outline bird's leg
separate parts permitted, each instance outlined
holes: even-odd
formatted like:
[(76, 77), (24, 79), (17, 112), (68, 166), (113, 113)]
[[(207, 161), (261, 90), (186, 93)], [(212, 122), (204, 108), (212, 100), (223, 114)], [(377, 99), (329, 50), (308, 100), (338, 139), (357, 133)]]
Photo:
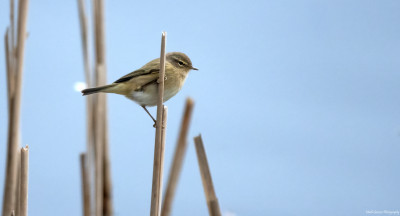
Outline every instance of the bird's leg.
[(154, 122), (153, 128), (154, 126), (155, 128), (156, 122), (156, 121), (152, 115), (150, 113), (145, 106), (141, 106), (152, 119)]

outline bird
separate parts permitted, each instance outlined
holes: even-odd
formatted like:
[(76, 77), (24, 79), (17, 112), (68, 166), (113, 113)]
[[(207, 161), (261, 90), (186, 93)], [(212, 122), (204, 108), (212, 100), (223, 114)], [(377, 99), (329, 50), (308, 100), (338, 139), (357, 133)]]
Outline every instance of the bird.
[[(92, 88), (88, 88), (81, 91), (84, 96), (96, 93), (113, 93), (123, 95), (141, 106), (156, 124), (155, 119), (146, 108), (157, 105), (158, 95), (158, 83), (160, 67), (160, 57), (149, 62), (143, 66), (141, 68), (123, 76), (111, 84)], [(183, 86), (190, 70), (199, 70), (193, 66), (191, 60), (187, 55), (181, 52), (170, 52), (166, 54), (165, 68), (164, 93), (163, 102), (167, 101), (178, 93)]]

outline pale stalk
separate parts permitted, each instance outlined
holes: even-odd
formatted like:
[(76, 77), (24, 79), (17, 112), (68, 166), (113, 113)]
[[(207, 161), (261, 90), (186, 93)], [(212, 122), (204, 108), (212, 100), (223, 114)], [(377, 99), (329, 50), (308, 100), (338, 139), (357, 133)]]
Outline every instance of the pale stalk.
[(171, 214), (171, 210), (173, 201), (181, 170), (185, 153), (187, 148), (187, 136), (189, 128), (193, 107), (193, 101), (191, 98), (187, 98), (183, 118), (182, 116), (182, 121), (178, 139), (177, 142), (174, 155), (172, 164), (170, 170), (169, 176), (165, 193), (162, 204), (161, 212), (161, 216), (168, 216)]
[(210, 216), (221, 216), (221, 214), (219, 206), (218, 201), (214, 188), (208, 163), (201, 135), (198, 136), (194, 138), (194, 139), (199, 166), (202, 179), (203, 187), (205, 194), (207, 202), (209, 213)]
[(155, 141), (154, 156), (153, 173), (152, 188), (151, 199), (150, 216), (159, 216), (160, 214), (161, 201), (162, 181), (162, 175), (163, 161), (162, 154), (163, 156), (162, 125), (163, 121), (162, 118), (164, 110), (163, 102), (164, 88), (165, 67), (166, 55), (165, 57), (166, 34), (164, 31), (162, 34), (161, 46), (160, 63), (160, 69), (158, 83), (158, 94), (157, 109), (156, 128)]

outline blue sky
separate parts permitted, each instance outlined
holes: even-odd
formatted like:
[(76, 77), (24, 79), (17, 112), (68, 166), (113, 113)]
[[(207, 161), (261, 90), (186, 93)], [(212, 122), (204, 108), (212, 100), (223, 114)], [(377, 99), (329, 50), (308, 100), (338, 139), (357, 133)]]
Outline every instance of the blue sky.
[[(400, 2), (395, 0), (325, 1), (302, 0), (298, 1), (205, 1), (198, 2), (178, 1), (106, 1), (106, 34), (108, 81), (113, 81), (159, 56), (161, 31), (167, 31), (167, 51), (184, 51), (199, 70), (191, 72), (181, 92), (165, 104), (169, 107), (165, 167), (168, 174), (186, 96), (191, 96), (195, 101), (194, 115), (189, 137), (202, 133), (217, 194), (224, 215), (366, 215), (367, 210), (399, 210), (400, 126), (400, 70)], [(29, 37), (26, 44), (22, 107), (22, 143), (30, 145), (29, 215), (81, 215), (80, 177), (78, 155), (85, 150), (85, 99), (73, 89), (75, 82), (84, 81), (82, 54), (76, 1), (53, 1), (38, 0), (30, 2), (28, 24)], [(153, 124), (141, 107), (118, 95), (109, 95), (108, 100), (114, 205), (116, 215), (149, 214), (154, 141)], [(189, 145), (173, 208), (173, 215), (207, 215), (207, 209), (192, 138)], [(0, 186), (4, 181), (4, 174), (7, 126), (7, 113), (3, 43), (1, 43), (0, 66), (4, 74), (0, 77), (0, 135)], [(0, 32), (4, 32), (8, 23), (8, 1), (0, 1)]]

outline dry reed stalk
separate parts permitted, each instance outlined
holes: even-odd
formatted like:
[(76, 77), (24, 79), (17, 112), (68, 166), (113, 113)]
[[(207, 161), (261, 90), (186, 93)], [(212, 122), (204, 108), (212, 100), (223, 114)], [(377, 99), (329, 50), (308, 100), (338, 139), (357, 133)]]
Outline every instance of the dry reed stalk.
[(199, 166), (202, 179), (203, 187), (205, 194), (207, 202), (209, 213), (210, 216), (221, 216), (221, 214), (218, 202), (214, 188), (208, 163), (201, 135), (194, 137), (194, 139)]
[[(99, 94), (97, 97), (97, 104), (96, 108), (97, 118), (98, 121), (96, 127), (96, 158), (96, 176), (99, 178), (96, 184), (96, 216), (101, 214), (107, 216), (112, 215), (111, 184), (108, 146), (107, 125), (106, 98), (106, 94)], [(105, 51), (104, 5), (103, 0), (93, 0), (94, 10), (95, 39), (96, 57), (96, 85), (98, 86), (106, 84), (106, 74)]]
[(15, 209), (15, 215), (19, 216), (20, 214), (21, 193), (21, 175), (22, 173), (21, 168), (22, 168), (21, 163), (21, 151), (17, 151), (17, 155), (18, 159), (17, 158), (18, 163), (17, 168), (18, 166), (17, 175), (17, 179), (16, 200), (15, 205), (13, 209)]
[[(82, 50), (84, 59), (84, 63), (85, 79), (87, 87), (92, 87), (91, 75), (89, 50), (88, 39), (88, 23), (85, 6), (84, 0), (78, 0), (78, 7), (80, 24), (82, 44)], [(87, 148), (88, 156), (92, 154), (93, 146), (93, 135), (91, 121), (92, 123), (92, 117), (91, 113), (92, 109), (93, 98), (89, 96), (90, 97), (86, 97), (87, 129)], [(90, 169), (89, 165), (86, 169)], [(90, 162), (91, 160), (86, 161)]]
[(14, 11), (15, 7), (14, 4), (14, 0), (10, 0), (10, 31), (11, 35), (10, 33), (11, 41), (10, 41), (11, 43), (12, 53), (14, 53), (15, 43), (15, 24), (14, 17), (15, 19)]
[[(111, 170), (110, 161), (108, 140), (108, 132), (107, 128), (104, 128), (103, 138), (104, 142), (103, 166), (103, 214), (106, 216), (110, 216), (113, 214), (112, 195), (112, 189)], [(105, 110), (104, 125), (108, 125), (107, 112), (107, 107), (105, 104)]]
[[(93, 96), (94, 98), (94, 103), (95, 121), (94, 127), (95, 133), (95, 216), (103, 216), (103, 155), (102, 132), (103, 127), (101, 126), (102, 122), (102, 115), (103, 111), (102, 102), (101, 102), (103, 98), (101, 94), (97, 94)], [(102, 77), (102, 62), (97, 59), (103, 54), (99, 51), (102, 44), (99, 39), (101, 32), (98, 32), (101, 27), (101, 23), (98, 17), (99, 9), (98, 5), (99, 1), (93, 0), (93, 11), (95, 47), (95, 79), (94, 81), (96, 86), (100, 86)]]
[(12, 129), (16, 123), (12, 119), (16, 111), (14, 108), (14, 98), (10, 103), (9, 118), (8, 125), (9, 131), (8, 129), (7, 147), (6, 170), (5, 180), (4, 187), (2, 216), (8, 216), (14, 208), (16, 204), (16, 192), (17, 187), (16, 182), (17, 184), (18, 166), (18, 159), (17, 155), (18, 147), (18, 142), (14, 141), (17, 138), (13, 136)]
[(95, 125), (95, 215), (98, 216), (102, 216), (103, 212), (103, 156), (104, 152), (102, 140), (103, 127), (101, 125), (103, 121), (102, 120), (102, 109), (100, 106), (101, 95), (95, 95), (95, 98), (98, 98), (97, 103), (94, 104), (96, 116)]
[[(19, 146), (19, 142), (20, 130), (19, 132), (20, 118), (21, 95), (22, 89), (22, 78), (24, 50), (25, 45), (26, 29), (28, 6), (28, 0), (19, 0), (18, 17), (18, 23), (17, 27), (18, 31), (17, 38), (17, 46), (16, 55), (7, 55), (10, 57), (11, 67), (13, 72), (9, 73), (10, 77), (10, 86), (12, 90), (12, 98), (9, 102), (9, 125), (6, 170), (5, 182), (3, 198), (3, 204), (2, 215), (6, 216), (10, 215), (15, 205), (16, 197), (17, 169), (17, 154)], [(10, 17), (10, 22), (14, 22), (13, 13)], [(13, 23), (11, 23), (12, 32), (13, 30)], [(11, 38), (11, 42), (15, 39)], [(10, 10), (15, 9), (10, 7)]]
[(13, 78), (12, 63), (13, 56), (11, 56), (12, 51), (10, 51), (9, 43), (10, 44), (9, 36), (10, 32), (8, 27), (7, 29), (4, 38), (5, 51), (7, 76), (7, 89), (8, 105), (8, 109), (10, 109), (10, 106), (12, 98), (13, 83), (14, 83), (12, 78)]
[[(90, 162), (94, 161), (94, 209), (95, 215), (112, 215), (111, 184), (110, 163), (108, 147), (107, 115), (106, 104), (106, 96), (102, 94), (87, 97), (87, 129), (88, 135), (87, 139), (88, 145), (87, 168), (90, 168)], [(85, 64), (85, 76), (88, 87), (104, 85), (106, 84), (105, 44), (104, 29), (104, 5), (103, 0), (93, 0), (93, 16), (95, 51), (95, 63), (94, 67), (95, 71), (92, 75), (89, 58), (88, 35), (88, 23), (85, 9), (84, 0), (78, 0), (79, 12), (81, 27), (82, 46)], [(89, 169), (87, 173), (92, 173)]]
[(29, 149), (27, 145), (25, 148), (21, 148), (21, 175), (20, 194), (19, 212), (19, 216), (27, 216), (28, 210), (28, 184), (29, 164)]
[[(95, 147), (94, 130), (95, 126), (93, 125), (95, 117), (94, 115), (93, 108), (94, 99), (93, 96), (89, 96), (85, 98), (86, 100), (86, 130), (87, 134), (86, 138), (87, 144), (87, 148), (85, 156), (85, 160), (86, 184), (82, 189), (87, 191), (82, 191), (83, 196), (82, 199), (84, 204), (83, 209), (84, 215), (90, 214), (92, 210), (92, 202), (91, 183), (93, 179), (93, 173), (94, 151)], [(89, 48), (88, 21), (87, 14), (86, 16), (85, 1), (83, 0), (78, 0), (78, 6), (80, 25), (82, 45), (82, 50), (84, 61), (84, 69), (85, 79), (87, 87), (92, 87), (92, 79), (93, 73), (91, 72)]]
[(163, 172), (164, 168), (164, 164), (165, 146), (166, 139), (167, 121), (168, 110), (167, 106), (163, 106), (162, 121), (162, 126), (161, 131), (162, 129), (161, 136), (161, 143), (162, 141), (161, 150), (160, 160), (161, 162), (160, 175), (159, 180), (160, 178), (160, 183), (159, 208), (159, 210), (161, 206), (162, 188)]
[[(103, 107), (101, 106), (102, 94), (97, 94), (93, 96), (94, 99), (93, 110), (95, 114), (94, 124), (95, 140), (95, 199), (95, 216), (102, 216), (103, 212), (103, 160), (103, 150), (102, 137), (101, 135), (103, 131), (101, 126), (102, 120), (102, 113)], [(98, 14), (99, 12), (98, 0), (93, 0), (93, 14), (94, 26), (95, 58), (95, 70), (94, 81), (96, 86), (100, 86), (102, 77), (102, 62), (98, 60), (102, 54), (99, 48), (102, 44), (99, 39), (101, 32), (99, 29), (101, 25)]]
[(91, 208), (90, 190), (89, 179), (88, 165), (87, 154), (83, 153), (80, 154), (81, 176), (82, 192), (83, 203), (82, 201), (83, 207), (83, 216), (90, 216)]
[(88, 87), (92, 87), (91, 82), (91, 78), (89, 56), (88, 35), (88, 21), (87, 19), (85, 5), (84, 0), (78, 0), (78, 7), (80, 24), (81, 34), (82, 44), (82, 48), (84, 60), (85, 77), (86, 83)]
[(160, 160), (161, 161), (159, 177), (160, 181), (159, 192), (158, 211), (160, 216), (160, 209), (162, 200), (162, 184), (164, 168), (164, 164), (165, 146), (166, 136), (167, 122), (167, 118), (168, 110), (167, 106), (163, 106), (162, 121), (161, 143)]
[(157, 113), (156, 127), (155, 142), (154, 154), (153, 175), (152, 186), (151, 201), (150, 216), (160, 216), (162, 182), (163, 160), (163, 152), (164, 150), (162, 138), (163, 138), (162, 131), (163, 117), (163, 113), (165, 109), (163, 105), (164, 86), (165, 68), (165, 59), (166, 61), (165, 50), (166, 32), (163, 32), (162, 35), (161, 43), (160, 66), (160, 70), (158, 82), (158, 90)]
[(161, 216), (169, 216), (171, 213), (171, 208), (176, 189), (177, 183), (178, 185), (179, 176), (182, 166), (184, 157), (187, 147), (187, 136), (189, 128), (193, 107), (194, 104), (192, 98), (187, 98), (184, 113), (182, 120), (179, 136), (176, 146), (172, 164), (171, 167), (166, 189), (162, 205)]
[[(167, 116), (167, 110), (168, 110), (166, 106), (163, 106), (163, 110), (162, 117), (160, 120), (162, 119), (161, 136), (161, 143), (157, 152), (157, 157), (156, 155), (156, 151), (155, 154), (154, 163), (158, 165), (153, 168), (153, 184), (152, 186), (155, 191), (152, 196), (152, 204), (154, 201), (154, 206), (152, 206), (150, 215), (154, 214), (156, 215), (160, 215), (161, 200), (162, 194), (162, 184), (164, 165), (165, 143), (166, 134)], [(156, 177), (154, 177), (154, 170), (156, 170)], [(154, 182), (154, 179), (158, 180), (156, 181), (158, 182)]]
[[(15, 82), (14, 83), (15, 77), (15, 71), (16, 57), (15, 30), (15, 17), (14, 12), (15, 8), (14, 4), (14, 0), (10, 0), (10, 18), (9, 37), (9, 46), (8, 50), (9, 52), (10, 70), (7, 76), (9, 76), (10, 82), (12, 86)], [(7, 90), (11, 91), (8, 93), (12, 96), (14, 90), (13, 86)]]

